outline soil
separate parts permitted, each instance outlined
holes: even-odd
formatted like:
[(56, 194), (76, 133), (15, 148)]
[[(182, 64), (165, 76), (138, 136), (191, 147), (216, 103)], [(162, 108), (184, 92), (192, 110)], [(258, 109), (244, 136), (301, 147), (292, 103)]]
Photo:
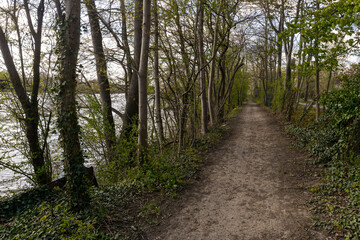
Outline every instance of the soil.
[(284, 239), (288, 240), (323, 239), (329, 239), (325, 233), (317, 231), (311, 228), (312, 221), (307, 202), (311, 198), (311, 193), (308, 189), (319, 181), (319, 177), (316, 177), (305, 153), (291, 147), (291, 139), (285, 135), (281, 124), (267, 111), (255, 103), (249, 102), (238, 116), (229, 123), (231, 130), (230, 135), (220, 143), (218, 147), (207, 154), (203, 168), (194, 184), (184, 191), (178, 199), (171, 201), (162, 207), (163, 214), (158, 225), (147, 230), (147, 239), (175, 240), (226, 239), (233, 240), (240, 239), (253, 240), (258, 239), (275, 240)]

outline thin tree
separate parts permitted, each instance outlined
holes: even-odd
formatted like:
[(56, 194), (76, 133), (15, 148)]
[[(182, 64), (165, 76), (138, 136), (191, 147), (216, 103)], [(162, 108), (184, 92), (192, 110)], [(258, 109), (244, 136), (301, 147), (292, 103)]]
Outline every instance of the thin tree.
[(199, 40), (198, 38), (199, 46), (199, 68), (200, 74), (201, 104), (201, 130), (202, 134), (206, 134), (208, 130), (208, 113), (206, 93), (206, 71), (205, 66), (204, 45), (204, 2), (203, 0), (199, 0), (199, 19), (198, 34)]
[(96, 69), (102, 107), (103, 122), (104, 128), (104, 133), (106, 145), (107, 150), (106, 157), (108, 161), (114, 161), (114, 152), (116, 145), (115, 125), (112, 113), (112, 104), (111, 99), (110, 86), (107, 73), (107, 65), (106, 61), (102, 42), (103, 40), (99, 22), (98, 12), (94, 0), (86, 0), (85, 2), (88, 14), (91, 29), (92, 41), (94, 50), (94, 54), (96, 63)]
[(149, 48), (151, 28), (151, 0), (143, 0), (143, 14), (142, 35), (142, 39), (140, 59), (139, 74), (139, 132), (139, 136), (138, 140), (139, 144), (139, 155), (140, 163), (145, 160), (147, 144), (147, 102), (147, 78), (148, 64)]
[(155, 95), (155, 115), (157, 128), (158, 132), (158, 136), (160, 144), (165, 141), (161, 112), (161, 101), (159, 74), (159, 29), (158, 8), (158, 1), (154, 0), (153, 5), (154, 11), (153, 9), (154, 15), (154, 73)]
[(28, 5), (28, 1), (24, 0), (24, 4), (26, 12), (30, 32), (34, 42), (33, 73), (33, 81), (30, 98), (27, 94), (25, 87), (22, 83), (20, 76), (17, 70), (12, 56), (9, 47), (5, 34), (2, 28), (0, 26), (0, 46), (6, 67), (10, 76), (10, 80), (24, 112), (25, 117), (23, 120), (25, 124), (25, 131), (27, 140), (29, 144), (29, 151), (30, 161), (34, 169), (35, 177), (35, 182), (41, 185), (49, 183), (51, 180), (51, 174), (46, 171), (46, 167), (43, 150), (40, 145), (38, 129), (39, 125), (38, 99), (38, 95), (40, 83), (40, 73), (41, 51), (42, 28), (44, 12), (44, 0), (41, 0), (37, 8), (37, 29), (34, 28), (31, 17), (30, 11)]

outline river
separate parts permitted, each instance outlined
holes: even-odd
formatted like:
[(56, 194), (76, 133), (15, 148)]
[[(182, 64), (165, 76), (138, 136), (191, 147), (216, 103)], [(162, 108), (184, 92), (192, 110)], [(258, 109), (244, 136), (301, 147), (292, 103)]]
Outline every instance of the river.
[[(0, 96), (0, 122), (1, 120), (0, 133), (0, 195), (3, 196), (11, 192), (31, 187), (31, 183), (26, 175), (32, 175), (32, 168), (27, 162), (25, 157), (26, 151), (24, 144), (25, 139), (19, 123), (10, 111), (11, 108), (16, 102), (10, 100), (6, 93), (2, 93)], [(52, 166), (55, 178), (61, 177), (62, 175), (61, 149), (59, 145), (59, 135), (56, 129), (56, 119), (53, 118), (50, 125), (51, 130), (48, 137), (49, 147), (49, 153), (53, 159)], [(95, 98), (81, 93), (78, 100), (80, 108), (79, 112), (79, 116), (86, 116), (85, 118), (81, 117), (79, 119), (80, 126), (87, 129), (87, 132), (91, 131), (88, 127), (95, 122), (90, 119), (96, 120), (96, 115), (90, 113), (86, 105), (94, 101)], [(113, 108), (123, 113), (125, 108), (125, 94), (112, 94), (112, 100)], [(46, 98), (46, 100), (39, 103), (45, 106), (44, 115), (48, 117), (40, 122), (45, 125), (50, 115), (49, 112), (56, 113), (53, 102), (50, 98)], [(18, 165), (18, 172), (17, 173), (3, 166), (7, 164), (14, 164)], [(120, 129), (121, 121), (120, 116), (113, 114), (117, 128)], [(95, 160), (87, 157), (86, 162), (87, 166), (94, 164)], [(86, 149), (86, 138), (83, 142), (83, 146), (85, 153), (90, 151), (90, 149)], [(99, 101), (99, 94), (96, 94), (96, 97)]]

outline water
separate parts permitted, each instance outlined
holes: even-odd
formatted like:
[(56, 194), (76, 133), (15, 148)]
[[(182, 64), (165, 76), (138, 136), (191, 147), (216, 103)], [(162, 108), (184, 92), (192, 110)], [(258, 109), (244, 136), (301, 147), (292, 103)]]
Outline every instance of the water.
[[(32, 175), (32, 168), (26, 161), (24, 145), (25, 139), (19, 123), (11, 115), (9, 111), (9, 106), (14, 106), (15, 102), (9, 100), (6, 92), (0, 95), (1, 100), (0, 109), (0, 119), (1, 123), (0, 130), (0, 164), (3, 168), (0, 168), (0, 195), (4, 195), (12, 191), (17, 191), (31, 186), (31, 183), (26, 175)], [(52, 168), (56, 179), (62, 176), (61, 148), (60, 148), (58, 140), (59, 136), (55, 126), (56, 124), (56, 120), (53, 116), (50, 127), (51, 130), (48, 138), (50, 154), (53, 160)], [(79, 116), (84, 116), (91, 117), (86, 106), (95, 98), (90, 98), (83, 94), (81, 94), (78, 101), (80, 107)], [(125, 94), (112, 94), (112, 100), (113, 108), (123, 113), (125, 108)], [(55, 116), (56, 109), (54, 109), (51, 98), (46, 98), (45, 103), (39, 102), (45, 106), (46, 118), (42, 120), (41, 124), (46, 124), (51, 110)], [(24, 174), (17, 173), (7, 168), (4, 168), (4, 164), (14, 164), (21, 165), (20, 169)], [(121, 121), (120, 116), (113, 114), (117, 129), (120, 129)], [(88, 122), (83, 118), (79, 117), (80, 126), (85, 127), (89, 126)], [(85, 161), (87, 166), (94, 164), (96, 159), (88, 159)], [(84, 139), (83, 146), (85, 152), (92, 149), (86, 149), (86, 139)], [(98, 101), (100, 98), (99, 94), (95, 94)], [(92, 131), (87, 128), (87, 132)], [(45, 128), (44, 126), (39, 128)]]

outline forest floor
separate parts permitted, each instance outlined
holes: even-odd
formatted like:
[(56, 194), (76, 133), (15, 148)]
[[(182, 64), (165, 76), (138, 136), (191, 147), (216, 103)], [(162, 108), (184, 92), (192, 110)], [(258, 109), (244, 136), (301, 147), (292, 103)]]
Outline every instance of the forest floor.
[(161, 208), (163, 213), (157, 226), (151, 226), (146, 232), (148, 239), (177, 239), (181, 240), (190, 239), (198, 240), (203, 239), (247, 239), (251, 240), (260, 239), (273, 240), (284, 239), (288, 240), (323, 239), (329, 239), (325, 233), (315, 230), (311, 227), (312, 223), (308, 202), (312, 195), (309, 189), (319, 183), (320, 179), (315, 166), (311, 164), (306, 154), (298, 149), (291, 148), (291, 139), (284, 134), (283, 128), (276, 118), (260, 106), (250, 101), (243, 109), (240, 114), (229, 122), (231, 130), (229, 136), (207, 154), (204, 165), (195, 182), (184, 191), (178, 199), (167, 202)]

